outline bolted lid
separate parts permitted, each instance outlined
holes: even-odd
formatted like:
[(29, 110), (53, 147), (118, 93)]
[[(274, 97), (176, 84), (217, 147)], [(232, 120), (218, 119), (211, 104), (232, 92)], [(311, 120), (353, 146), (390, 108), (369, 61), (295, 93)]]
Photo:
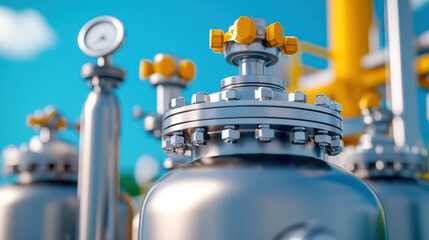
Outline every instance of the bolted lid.
[(360, 105), (366, 130), (365, 134), (361, 136), (358, 146), (354, 147), (347, 147), (344, 152), (339, 157), (340, 165), (362, 178), (385, 177), (394, 177), (413, 178), (417, 177), (417, 173), (427, 171), (427, 165), (426, 160), (427, 154), (426, 149), (415, 146), (409, 146), (399, 147), (395, 146), (394, 140), (389, 134), (389, 129), (392, 123), (393, 115), (389, 110), (380, 107), (380, 98), (378, 94), (374, 92), (370, 92), (361, 99)]
[(29, 144), (23, 143), (20, 147), (10, 146), (4, 149), (2, 154), (3, 162), (3, 175), (8, 176), (13, 174), (17, 174), (19, 183), (29, 183), (39, 181), (77, 181), (78, 159), (78, 151), (75, 146), (67, 142), (58, 139), (56, 135), (58, 130), (63, 130), (68, 127), (79, 127), (68, 124), (64, 118), (59, 114), (57, 110), (52, 107), (46, 107), (43, 112), (38, 110), (27, 118), (27, 125), (40, 131), (40, 136), (35, 136), (30, 140)]
[(324, 159), (324, 153), (335, 155), (342, 151), (343, 145), (341, 140), (342, 130), (341, 105), (322, 94), (318, 95), (315, 100), (315, 104), (307, 104), (307, 97), (303, 92), (295, 91), (290, 94), (284, 91), (284, 80), (265, 74), (265, 67), (276, 63), (279, 54), (293, 54), (297, 49), (297, 39), (293, 37), (283, 37), (283, 29), (279, 23), (274, 23), (270, 25), (263, 19), (251, 17), (240, 17), (226, 34), (221, 30), (210, 30), (210, 47), (216, 52), (224, 52), (227, 62), (239, 66), (239, 75), (226, 78), (221, 81), (221, 91), (213, 94), (198, 92), (192, 96), (191, 105), (186, 105), (187, 101), (182, 96), (174, 99), (170, 103), (171, 110), (165, 113), (163, 117), (163, 148), (168, 154), (177, 155), (185, 154), (191, 155), (193, 160), (213, 156), (245, 154), (275, 154), (303, 156), (319, 159)]

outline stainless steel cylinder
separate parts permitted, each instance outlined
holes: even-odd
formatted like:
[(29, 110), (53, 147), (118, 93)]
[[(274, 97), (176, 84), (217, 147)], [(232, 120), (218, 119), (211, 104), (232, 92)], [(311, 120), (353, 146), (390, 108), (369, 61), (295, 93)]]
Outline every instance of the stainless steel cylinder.
[(69, 240), (73, 240), (77, 238), (77, 211), (78, 205), (76, 183), (58, 182), (41, 182), (32, 184), (11, 184), (0, 188), (0, 239), (5, 240), (21, 240), (25, 239), (42, 240), (56, 240), (60, 239)]
[(83, 112), (81, 122), (80, 152), (79, 155), (79, 175), (78, 179), (80, 208), (79, 213), (80, 240), (86, 240), (117, 239), (117, 234), (119, 189), (118, 184), (118, 151), (120, 111), (116, 97), (112, 92), (115, 82), (111, 79), (101, 79), (93, 77), (94, 91), (90, 93), (86, 101)]
[(309, 158), (268, 155), (243, 155), (239, 156), (208, 158), (198, 160), (175, 170), (156, 184), (148, 194), (143, 204), (140, 227), (140, 239), (162, 240), (173, 239), (177, 240), (216, 239), (230, 240), (241, 239), (290, 239), (282, 237), (299, 225), (317, 224), (321, 230), (321, 236), (327, 235), (331, 237), (319, 239), (343, 239), (354, 240), (387, 239), (385, 235), (384, 217), (381, 205), (374, 193), (365, 183), (337, 168), (322, 161)]

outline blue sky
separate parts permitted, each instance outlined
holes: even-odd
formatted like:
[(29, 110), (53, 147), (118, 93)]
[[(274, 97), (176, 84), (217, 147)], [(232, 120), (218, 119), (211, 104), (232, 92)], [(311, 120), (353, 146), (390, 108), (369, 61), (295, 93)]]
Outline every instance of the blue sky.
[[(125, 44), (114, 56), (115, 65), (123, 67), (127, 72), (127, 78), (116, 92), (122, 107), (122, 122), (120, 150), (121, 170), (131, 170), (139, 156), (143, 154), (151, 154), (160, 159), (164, 159), (164, 154), (160, 147), (161, 142), (143, 131), (141, 121), (132, 120), (131, 112), (134, 105), (140, 105), (147, 112), (156, 112), (156, 91), (148, 83), (138, 80), (138, 65), (140, 60), (144, 58), (152, 59), (155, 54), (162, 52), (175, 54), (193, 60), (197, 66), (197, 78), (183, 93), (188, 100), (194, 92), (200, 91), (213, 92), (217, 91), (221, 79), (236, 74), (238, 69), (227, 64), (222, 55), (213, 53), (208, 46), (208, 37), (209, 29), (227, 29), (241, 15), (263, 17), (271, 23), (277, 21), (283, 25), (286, 35), (294, 35), (300, 39), (323, 46), (327, 46), (325, 1), (319, 0), (265, 2), (244, 0), (228, 1), (175, 1), (171, 0), (157, 1), (133, 1), (129, 0), (119, 1), (85, 1), (81, 0), (67, 1), (50, 0), (41, 1), (3, 0), (0, 6), (7, 7), (19, 12), (25, 9), (34, 9), (43, 16), (54, 32), (55, 40), (53, 45), (32, 59), (18, 59), (8, 56), (0, 55), (0, 139), (0, 149), (11, 144), (18, 145), (23, 142), (27, 142), (34, 135), (34, 131), (26, 127), (25, 120), (27, 115), (50, 104), (55, 105), (70, 121), (75, 121), (79, 118), (82, 106), (90, 90), (80, 76), (80, 67), (87, 62), (95, 63), (95, 59), (85, 56), (77, 46), (77, 36), (80, 29), (91, 18), (101, 15), (113, 15), (124, 23), (127, 36)], [(426, 5), (415, 12), (416, 33), (420, 33), (429, 28), (429, 9)], [(77, 133), (69, 131), (62, 136), (77, 143)], [(382, 1), (376, 0), (377, 12), (382, 13)], [(324, 66), (323, 62), (310, 59), (315, 65)], [(423, 125), (426, 132), (428, 127)]]

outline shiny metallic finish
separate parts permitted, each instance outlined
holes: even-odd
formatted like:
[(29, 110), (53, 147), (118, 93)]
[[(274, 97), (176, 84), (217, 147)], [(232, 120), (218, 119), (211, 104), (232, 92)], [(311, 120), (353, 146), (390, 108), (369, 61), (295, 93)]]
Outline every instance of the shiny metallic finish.
[(0, 187), (0, 239), (5, 240), (20, 240), (24, 239), (45, 240), (56, 240), (61, 239), (72, 240), (77, 239), (77, 226), (78, 204), (76, 182), (45, 182), (43, 181), (30, 184), (11, 184)]
[(207, 240), (264, 239), (289, 239), (280, 237), (298, 224), (306, 225), (315, 222), (335, 239), (364, 240), (387, 239), (384, 230), (384, 218), (381, 205), (368, 186), (356, 178), (335, 167), (321, 161), (307, 158), (267, 155), (239, 156), (215, 158), (204, 158), (193, 162), (171, 172), (152, 188), (145, 200), (141, 217), (140, 239), (203, 239)]
[[(89, 95), (85, 103), (81, 119), (79, 164), (78, 192), (79, 202), (79, 240), (109, 240), (126, 238), (131, 239), (131, 226), (125, 234), (119, 227), (119, 223), (123, 223), (125, 219), (119, 219), (119, 202), (118, 163), (120, 112), (118, 101), (113, 91), (124, 78), (125, 73), (122, 69), (111, 66), (112, 61), (110, 56), (103, 56), (98, 62), (98, 66), (87, 64), (83, 66), (81, 74), (83, 78), (88, 80), (93, 90)], [(92, 23), (92, 19), (81, 31), (81, 35), (85, 35), (87, 25)], [(130, 226), (132, 219), (132, 209), (126, 208), (130, 215)], [(119, 45), (110, 50), (107, 55), (118, 49)]]
[[(78, 209), (77, 186), (76, 182), (56, 181), (39, 181), (29, 184), (24, 184), (18, 183), (5, 185), (0, 188), (0, 239), (5, 240), (20, 240), (24, 239), (43, 240), (56, 240), (60, 239), (69, 240), (73, 240), (78, 239)], [(126, 194), (121, 194), (121, 199), (119, 202), (119, 216), (120, 222), (118, 239), (130, 239), (131, 230), (128, 228), (132, 225), (130, 206), (131, 203)]]
[(79, 224), (80, 232), (79, 239), (83, 240), (98, 239), (115, 239), (118, 221), (118, 201), (119, 197), (118, 174), (118, 168), (119, 116), (119, 106), (115, 95), (112, 94), (114, 80), (110, 79), (100, 79), (96, 77), (99, 85), (95, 85), (94, 91), (89, 94), (83, 110), (80, 138), (79, 195), (80, 205)]
[(413, 145), (422, 146), (422, 141), (419, 130), (417, 92), (417, 78), (415, 74), (413, 62), (415, 58), (415, 50), (413, 46), (414, 37), (413, 30), (413, 12), (411, 8), (411, 4), (409, 0), (386, 0), (389, 42), (389, 51), (390, 91), (388, 105), (394, 115), (394, 119), (392, 125), (395, 144), (399, 147), (403, 147), (406, 145)]
[(358, 147), (347, 147), (343, 154), (339, 155), (339, 164), (345, 168), (368, 182), (380, 198), (385, 210), (389, 239), (397, 240), (402, 239), (429, 239), (429, 232), (425, 227), (429, 222), (429, 204), (427, 200), (429, 196), (429, 185), (427, 181), (419, 180), (418, 173), (427, 172), (427, 154), (426, 150), (416, 146), (410, 147), (399, 147), (395, 145), (393, 138), (388, 136), (389, 127), (392, 121), (393, 115), (390, 111), (376, 107), (362, 110), (363, 118), (366, 125), (366, 134), (362, 135)]
[[(251, 18), (258, 26), (256, 39), (252, 44), (242, 45), (233, 40), (228, 40), (223, 47), (226, 59), (230, 63), (239, 66), (240, 75), (222, 79), (220, 92), (210, 94), (210, 101), (177, 107), (165, 113), (163, 117), (163, 148), (169, 155), (190, 154), (192, 162), (176, 169), (156, 183), (148, 193), (142, 207), (139, 239), (168, 239), (188, 240), (199, 239), (314, 239), (348, 239), (353, 240), (386, 239), (385, 222), (382, 206), (373, 191), (363, 182), (342, 170), (325, 162), (325, 154), (336, 155), (342, 150), (342, 120), (339, 106), (324, 95), (319, 95), (315, 105), (306, 104), (305, 96), (296, 91), (291, 97), (284, 90), (284, 80), (263, 74), (262, 67), (276, 63), (281, 47), (269, 48), (258, 28), (266, 20)], [(202, 144), (195, 144), (196, 136), (201, 136), (202, 129), (210, 137)], [(180, 135), (180, 145), (173, 144)]]

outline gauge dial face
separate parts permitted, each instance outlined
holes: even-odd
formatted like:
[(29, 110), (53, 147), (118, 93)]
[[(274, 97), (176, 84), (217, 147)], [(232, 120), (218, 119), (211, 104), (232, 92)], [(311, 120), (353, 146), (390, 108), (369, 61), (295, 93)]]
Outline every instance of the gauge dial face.
[(119, 48), (123, 41), (124, 37), (124, 31), (123, 26), (120, 21), (115, 18), (107, 16), (103, 16), (94, 19), (87, 23), (82, 29), (80, 33), (78, 38), (78, 42), (80, 47), (83, 52), (90, 56), (99, 57), (105, 56), (112, 53)]
[(117, 31), (115, 27), (112, 23), (108, 22), (100, 22), (89, 29), (85, 37), (85, 43), (89, 49), (91, 49), (95, 51), (102, 51), (108, 49), (114, 42), (117, 36)]

